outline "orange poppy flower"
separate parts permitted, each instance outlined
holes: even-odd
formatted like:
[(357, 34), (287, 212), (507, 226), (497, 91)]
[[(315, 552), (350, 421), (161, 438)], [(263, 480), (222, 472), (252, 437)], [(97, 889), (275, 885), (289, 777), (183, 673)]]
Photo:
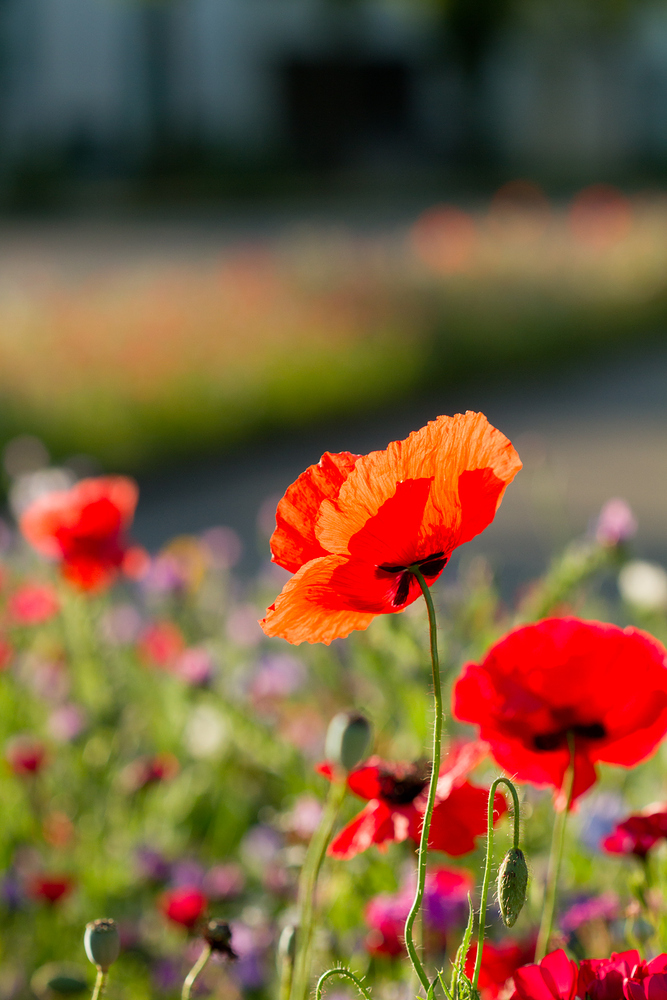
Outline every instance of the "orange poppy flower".
[(484, 414), (469, 412), (463, 415), (441, 416), (402, 441), (392, 442), (387, 449), (362, 456), (325, 453), (319, 463), (308, 468), (289, 488), (277, 506), (277, 526), (271, 538), (272, 560), (294, 573), (260, 624), (268, 636), (280, 636), (295, 644), (303, 641), (328, 643), (357, 629), (365, 629), (376, 615), (403, 610), (421, 594), (419, 583), (409, 567), (417, 564), (429, 586), (438, 578), (454, 549), (482, 531), (492, 521), (505, 490), (522, 465), (508, 438), (489, 424)]

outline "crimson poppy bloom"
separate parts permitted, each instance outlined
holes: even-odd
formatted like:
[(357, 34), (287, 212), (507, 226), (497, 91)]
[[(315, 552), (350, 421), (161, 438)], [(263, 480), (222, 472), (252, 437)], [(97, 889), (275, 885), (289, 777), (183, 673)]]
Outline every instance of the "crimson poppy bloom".
[(5, 751), (5, 756), (14, 774), (23, 777), (33, 777), (41, 771), (46, 762), (46, 748), (40, 740), (27, 734), (19, 734), (8, 741)]
[(386, 450), (363, 455), (325, 453), (318, 464), (309, 467), (289, 488), (279, 503), (271, 542), (272, 560), (294, 574), (260, 623), (268, 636), (280, 636), (295, 644), (303, 641), (328, 643), (357, 629), (366, 629), (376, 615), (401, 611), (421, 595), (420, 585), (409, 567), (417, 564), (429, 586), (439, 577), (454, 549), (482, 531), (492, 521), (506, 488), (522, 465), (508, 438), (490, 425), (483, 414), (469, 412), (452, 417), (440, 416), (402, 441), (392, 442)]
[(621, 854), (632, 854), (643, 860), (647, 856), (648, 852), (658, 841), (667, 837), (667, 803), (659, 803), (648, 807), (638, 814), (632, 815), (617, 825), (610, 835), (603, 840), (602, 845), (607, 852)]
[(183, 886), (168, 891), (163, 894), (160, 901), (161, 909), (168, 919), (189, 929), (194, 926), (206, 910), (208, 903), (207, 897), (195, 886)]
[(586, 959), (581, 962), (579, 974), (578, 992), (580, 996), (587, 997), (591, 1000), (667, 1000), (667, 955), (663, 954), (648, 962), (642, 960), (637, 950), (630, 950), (622, 953), (613, 953), (609, 959)]
[[(409, 837), (418, 844), (426, 806), (430, 769), (427, 762), (404, 763), (386, 761), (373, 756), (366, 764), (350, 772), (347, 778), (348, 787), (360, 797), (368, 800), (368, 804), (338, 835), (329, 846), (327, 854), (346, 860), (376, 844), (383, 850), (392, 842), (402, 842)], [(468, 774), (486, 754), (487, 748), (481, 743), (470, 743), (455, 748), (441, 767), (429, 836), (429, 849), (446, 852), (451, 856), (459, 856), (474, 850), (476, 837), (486, 833), (487, 826), (488, 789), (477, 787), (466, 780)], [(494, 801), (494, 818), (496, 822), (507, 810), (503, 795), (497, 792)], [(331, 780), (333, 771), (327, 763), (318, 767), (319, 772)]]
[(512, 1000), (562, 1000), (574, 1000), (577, 993), (578, 981), (578, 969), (575, 961), (568, 958), (564, 950), (559, 949), (545, 956), (540, 963), (528, 964), (516, 970), (513, 975), (515, 990)]
[(20, 528), (27, 541), (42, 554), (59, 561), (63, 576), (82, 590), (94, 590), (109, 584), (118, 572), (129, 549), (124, 535), (132, 521), (138, 497), (137, 485), (130, 479), (120, 476), (83, 479), (68, 490), (50, 492), (40, 497), (26, 509), (20, 519)]
[(164, 752), (151, 757), (140, 757), (128, 764), (121, 773), (120, 778), (121, 785), (126, 792), (133, 793), (150, 785), (173, 779), (179, 772), (180, 766), (177, 758), (171, 752)]
[(22, 625), (35, 625), (42, 624), (51, 619), (59, 611), (59, 603), (57, 595), (53, 587), (48, 584), (34, 583), (28, 582), (21, 585), (10, 597), (8, 603), (8, 609), (10, 617), (15, 623)]
[(172, 669), (185, 649), (185, 639), (177, 625), (167, 619), (152, 622), (144, 631), (139, 641), (138, 650), (140, 657), (147, 663), (166, 670)]
[[(535, 940), (521, 942), (508, 938), (496, 943), (484, 940), (478, 985), (482, 1000), (495, 1000), (511, 979), (518, 968), (533, 960), (535, 952)], [(465, 973), (472, 980), (477, 952), (477, 946), (474, 942), (470, 947), (466, 960)]]
[[(454, 714), (458, 719), (478, 725), (480, 738), (488, 742), (495, 761), (519, 780), (556, 787), (560, 794), (570, 758), (568, 734), (572, 735), (575, 744), (573, 800), (587, 790), (596, 780), (595, 763), (602, 762), (629, 767), (640, 763), (653, 753), (667, 731), (667, 685), (666, 650), (655, 638), (636, 629), (571, 618), (553, 618), (515, 629), (493, 646), (480, 664), (468, 664), (456, 683), (453, 696)], [(557, 808), (565, 808), (561, 793), (556, 800)]]
[(53, 905), (57, 903), (71, 893), (74, 887), (72, 879), (67, 876), (63, 876), (44, 874), (35, 874), (28, 880), (27, 889), (29, 894), (33, 899), (41, 900)]

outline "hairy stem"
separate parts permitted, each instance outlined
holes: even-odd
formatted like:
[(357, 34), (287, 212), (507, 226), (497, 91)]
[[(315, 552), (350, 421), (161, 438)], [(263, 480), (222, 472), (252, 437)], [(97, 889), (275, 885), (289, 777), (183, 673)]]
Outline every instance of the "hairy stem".
[(563, 810), (556, 814), (553, 830), (544, 897), (544, 907), (536, 947), (535, 961), (539, 963), (546, 954), (553, 929), (559, 879), (564, 843), (567, 818), (571, 806), (574, 777), (575, 755), (575, 736), (570, 730), (567, 735), (570, 760), (564, 777), (562, 789), (565, 806)]
[(487, 828), (487, 846), (485, 867), (481, 895), (478, 930), (477, 951), (472, 982), (475, 989), (477, 990), (481, 967), (483, 947), (486, 927), (486, 918), (488, 894), (493, 856), (494, 818), (494, 805), (496, 790), (500, 784), (505, 784), (512, 794), (514, 809), (514, 847), (518, 849), (520, 833), (520, 813), (518, 795), (515, 787), (511, 780), (502, 776), (494, 780), (489, 790)]
[(108, 970), (106, 971), (98, 966), (96, 979), (92, 995), (90, 1000), (100, 1000), (100, 997), (104, 994), (108, 979)]
[(299, 913), (297, 939), (297, 950), (295, 959), (291, 993), (292, 1000), (307, 1000), (310, 984), (316, 893), (319, 874), (332, 833), (338, 812), (345, 796), (346, 781), (334, 777), (328, 793), (320, 823), (311, 840), (299, 881), (298, 904)]
[(319, 979), (316, 987), (315, 1000), (321, 1000), (322, 990), (325, 983), (329, 978), (337, 975), (349, 979), (355, 984), (359, 991), (366, 1000), (371, 1000), (371, 996), (368, 990), (357, 976), (348, 969), (343, 967), (332, 968), (323, 973)]
[(199, 957), (193, 966), (185, 979), (182, 989), (181, 1000), (190, 1000), (190, 996), (192, 988), (196, 980), (206, 965), (211, 955), (212, 951), (210, 945), (206, 943)]
[(413, 929), (416, 918), (421, 908), (424, 892), (429, 833), (435, 802), (440, 767), (443, 717), (442, 699), (437, 641), (437, 625), (434, 607), (429, 588), (418, 566), (409, 566), (409, 571), (416, 577), (421, 587), (428, 611), (435, 714), (433, 740), (432, 768), (429, 786), (427, 802), (421, 833), (418, 855), (418, 875), (416, 893), (405, 926), (405, 940), (409, 958), (423, 988), (428, 993), (431, 985), (414, 943)]

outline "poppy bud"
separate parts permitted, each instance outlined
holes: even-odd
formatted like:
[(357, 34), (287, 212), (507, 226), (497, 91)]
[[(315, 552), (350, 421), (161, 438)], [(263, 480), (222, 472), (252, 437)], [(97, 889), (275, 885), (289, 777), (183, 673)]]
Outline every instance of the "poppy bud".
[(235, 959), (238, 957), (231, 947), (232, 933), (229, 924), (219, 919), (211, 919), (207, 924), (203, 935), (211, 950), (225, 954), (228, 958)]
[(84, 937), (84, 945), (87, 956), (91, 963), (105, 973), (118, 957), (120, 949), (120, 938), (118, 928), (114, 920), (106, 918), (93, 921), (87, 924)]
[(514, 925), (525, 902), (528, 877), (528, 871), (526, 862), (523, 852), (518, 848), (514, 847), (509, 850), (500, 867), (498, 878), (498, 898), (503, 921), (508, 928)]
[(371, 740), (371, 726), (367, 719), (358, 712), (350, 711), (343, 711), (334, 716), (329, 725), (327, 732), (325, 746), (325, 755), (328, 761), (339, 765), (347, 771), (351, 770), (364, 759)]

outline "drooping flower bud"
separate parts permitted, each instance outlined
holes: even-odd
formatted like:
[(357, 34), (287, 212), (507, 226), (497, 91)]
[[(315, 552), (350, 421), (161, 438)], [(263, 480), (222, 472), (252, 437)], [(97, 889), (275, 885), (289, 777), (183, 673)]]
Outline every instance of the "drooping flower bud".
[(211, 950), (224, 954), (231, 959), (239, 958), (233, 950), (231, 946), (232, 936), (232, 932), (229, 924), (220, 919), (212, 919), (208, 921), (203, 935)]
[(523, 852), (518, 847), (514, 847), (509, 850), (500, 867), (498, 878), (498, 898), (503, 921), (507, 927), (513, 927), (526, 900), (526, 891), (528, 879), (528, 869)]
[(120, 938), (118, 928), (114, 920), (109, 918), (96, 920), (87, 924), (84, 939), (84, 945), (87, 956), (91, 963), (105, 973), (118, 957), (120, 949)]
[(328, 761), (337, 764), (347, 771), (351, 770), (365, 758), (371, 739), (371, 726), (367, 719), (359, 713), (354, 711), (343, 711), (333, 717), (327, 731), (325, 746), (325, 755)]

